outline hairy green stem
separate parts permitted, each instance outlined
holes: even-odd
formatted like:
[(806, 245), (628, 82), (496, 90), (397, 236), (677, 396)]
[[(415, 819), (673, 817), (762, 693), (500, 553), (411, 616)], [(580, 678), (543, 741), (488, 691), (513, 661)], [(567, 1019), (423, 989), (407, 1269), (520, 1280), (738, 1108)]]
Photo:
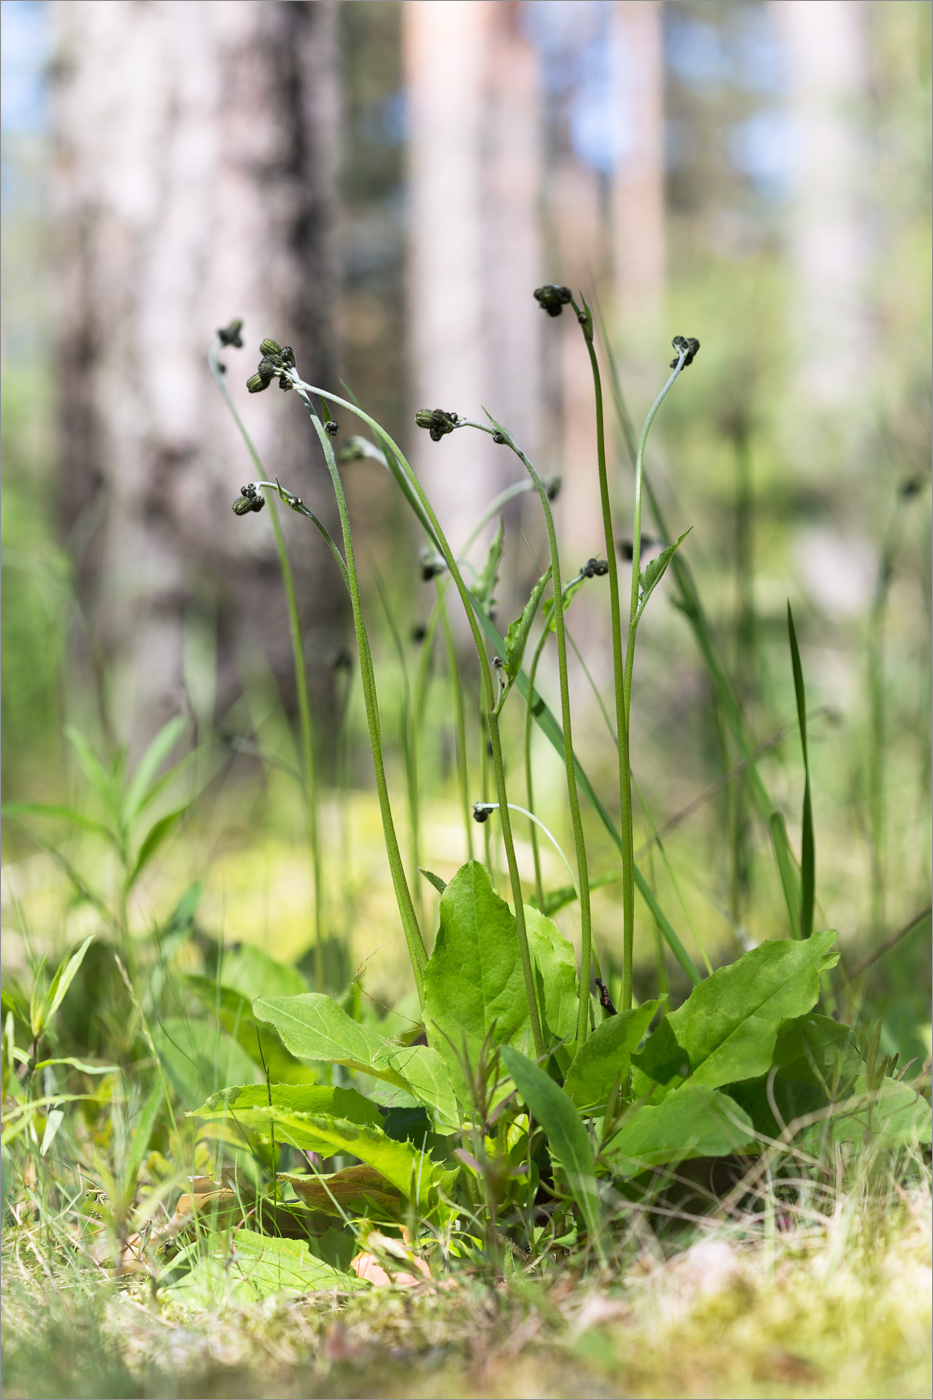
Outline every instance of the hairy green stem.
[(545, 519), (552, 574), (555, 631), (557, 640), (559, 681), (566, 779), (577, 866), (581, 916), (581, 957), (580, 990), (577, 1035), (578, 1046), (583, 1044), (589, 1028), (589, 987), (592, 974), (593, 948), (588, 865), (576, 776), (573, 748), (563, 597), (558, 546), (551, 508), (545, 487), (532, 463), (507, 430), (497, 423), (490, 429), (483, 424), (464, 424), (493, 434), (512, 450), (525, 467), (536, 489)]
[(642, 490), (645, 449), (650, 428), (661, 404), (683, 368), (686, 352), (680, 350), (676, 365), (648, 413), (642, 432), (636, 457), (633, 519), (632, 574), (628, 635), (623, 677), (623, 704), (619, 732), (619, 758), (620, 778), (625, 775), (621, 788), (621, 833), (624, 845), (623, 864), (623, 981), (620, 1011), (630, 1010), (632, 1005), (632, 973), (634, 950), (634, 838), (630, 748), (630, 720), (632, 677), (637, 626), (640, 616), (639, 603), (641, 530)]
[(357, 642), (366, 713), (385, 843), (397, 902), (420, 1001), (424, 999), (423, 970), (428, 960), (403, 865), (392, 815), (385, 772), (380, 720), (371, 651), (362, 611), (359, 584), (346, 501), (330, 438), (315, 410), (310, 394), (322, 392), (305, 384), (293, 374), (292, 381), (304, 403), (320, 440), (336, 497), (343, 538), (348, 582)]
[(450, 682), (453, 699), (457, 740), (457, 762), (462, 811), (465, 825), (466, 858), (469, 862), (473, 857), (473, 825), (469, 785), (466, 722), (456, 649), (446, 607), (443, 586), (438, 585), (438, 601)]
[[(305, 400), (313, 416), (310, 394), (317, 394), (325, 401), (345, 408), (370, 426), (393, 455), (405, 482), (405, 494), (413, 505), (417, 502), (416, 513), (425, 520), (444, 558), (461, 600), (474, 641), (482, 673), (485, 709), (488, 724), (498, 799), (503, 808), (502, 829), (515, 911), (517, 936), (536, 1055), (542, 1057), (545, 1051), (534, 979), (534, 971), (527, 936), (520, 879), (507, 807), (504, 765), (496, 709), (498, 687), (494, 682), (482, 635), (458, 563), (422, 486), (395, 442), (380, 424), (356, 405), (328, 391), (301, 381), (295, 371), (284, 371)], [(318, 431), (328, 456), (328, 466), (334, 459), (330, 442), (321, 426)], [(331, 475), (336, 477), (336, 465), (334, 461)], [(346, 512), (345, 501), (341, 511)]]

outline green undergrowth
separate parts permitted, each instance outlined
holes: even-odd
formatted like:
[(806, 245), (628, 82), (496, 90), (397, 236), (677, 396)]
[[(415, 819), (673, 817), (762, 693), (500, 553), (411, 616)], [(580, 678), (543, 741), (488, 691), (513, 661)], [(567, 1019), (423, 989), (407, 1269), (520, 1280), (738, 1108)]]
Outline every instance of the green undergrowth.
[(772, 1230), (751, 1218), (657, 1234), (649, 1219), (635, 1220), (623, 1257), (594, 1276), (554, 1267), (535, 1278), (513, 1277), (497, 1282), (472, 1270), (459, 1276), (456, 1289), (432, 1288), (280, 1294), (259, 1302), (233, 1298), (218, 1311), (152, 1297), (148, 1281), (132, 1280), (119, 1287), (76, 1274), (51, 1285), (42, 1275), (26, 1231), (19, 1233), (5, 1271), (3, 1396), (12, 1397), (330, 1396), (455, 1397), (597, 1396), (920, 1397), (928, 1393), (930, 1354), (930, 1196), (918, 1186), (892, 1194), (882, 1186), (873, 1199), (860, 1192), (828, 1199), (810, 1219), (775, 1216)]

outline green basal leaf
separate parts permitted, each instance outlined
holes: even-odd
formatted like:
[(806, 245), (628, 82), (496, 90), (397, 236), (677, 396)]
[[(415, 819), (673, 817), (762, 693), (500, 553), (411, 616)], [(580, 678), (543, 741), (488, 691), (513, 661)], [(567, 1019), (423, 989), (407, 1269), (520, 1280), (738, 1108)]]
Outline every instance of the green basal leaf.
[(629, 1072), (632, 1053), (636, 1051), (663, 999), (647, 1002), (632, 1010), (608, 1018), (596, 1027), (574, 1057), (564, 1082), (564, 1090), (581, 1110), (602, 1110), (612, 1092)]
[(153, 1030), (153, 1039), (166, 1073), (180, 1096), (184, 1107), (193, 1107), (226, 1084), (247, 1082), (261, 1073), (254, 1061), (234, 1038), (207, 1021), (186, 1017), (163, 1018)]
[[(933, 1125), (929, 1101), (909, 1084), (887, 1078), (875, 1092), (868, 1092), (864, 1072), (854, 1083), (852, 1096), (838, 1107), (827, 1128), (832, 1139), (837, 1142), (869, 1143), (876, 1147), (892, 1149), (919, 1144), (930, 1144), (933, 1139)], [(811, 1132), (817, 1140), (827, 1127), (818, 1125)]]
[(264, 1084), (250, 1084), (228, 1087), (213, 1095), (198, 1109), (188, 1116), (208, 1117), (229, 1116), (239, 1119), (244, 1112), (258, 1107), (267, 1108), (271, 1097), (273, 1109), (287, 1114), (295, 1112), (331, 1115), (358, 1124), (381, 1124), (381, 1116), (377, 1107), (354, 1089), (320, 1085)]
[(260, 1023), (253, 1014), (251, 996), (221, 985), (213, 979), (199, 975), (189, 974), (184, 977), (184, 984), (194, 992), (207, 1010), (216, 1016), (224, 1030), (236, 1039), (248, 1056), (259, 1066), (268, 1070), (274, 1081), (282, 1082), (319, 1083), (319, 1072), (299, 1060), (285, 1048), (278, 1034), (265, 1023)]
[(407, 1082), (389, 1063), (388, 1055), (397, 1048), (377, 1033), (358, 1024), (330, 997), (317, 993), (306, 993), (299, 996), (259, 996), (253, 1003), (253, 1013), (258, 1021), (274, 1025), (288, 1050), (300, 1058), (333, 1062), (386, 1081), (407, 1090)]
[(514, 681), (520, 671), (531, 627), (540, 602), (541, 596), (551, 577), (550, 564), (535, 586), (519, 618), (510, 624), (506, 637), (506, 650), (505, 661), (506, 671), (510, 681)]
[(430, 1046), (417, 1045), (406, 1047), (392, 1047), (387, 1053), (388, 1063), (404, 1080), (408, 1087), (408, 1092), (428, 1110), (438, 1131), (444, 1133), (460, 1128), (462, 1117), (447, 1066), (438, 1051)]
[(561, 1166), (586, 1223), (589, 1234), (601, 1258), (604, 1256), (600, 1224), (600, 1206), (592, 1147), (588, 1133), (579, 1113), (568, 1095), (537, 1065), (512, 1047), (504, 1046), (502, 1050), (503, 1063), (532, 1115), (545, 1130), (551, 1155)]
[(461, 1104), (468, 1110), (472, 1104), (464, 1064), (475, 1074), (485, 1048), (520, 1040), (528, 1028), (528, 1009), (513, 915), (507, 904), (493, 890), (488, 873), (480, 863), (472, 860), (460, 869), (447, 886), (440, 904), (440, 924), (435, 944), (424, 973), (424, 1019), (429, 1042), (444, 1061)]
[(354, 1274), (341, 1271), (312, 1254), (304, 1241), (267, 1236), (241, 1228), (232, 1237), (218, 1236), (221, 1243), (186, 1276), (169, 1287), (169, 1295), (191, 1309), (214, 1309), (223, 1301), (244, 1304), (256, 1303), (276, 1293), (299, 1294), (336, 1289), (347, 1290), (370, 1287)]
[(640, 1073), (635, 1082), (636, 1097), (649, 1091), (652, 1080), (660, 1086), (676, 1086), (682, 1080), (714, 1087), (766, 1074), (772, 1065), (778, 1033), (783, 1022), (806, 1014), (818, 1000), (820, 976), (838, 961), (838, 955), (830, 950), (838, 934), (831, 929), (814, 934), (808, 942), (767, 942), (743, 955), (735, 963), (719, 969), (692, 991), (681, 1007), (665, 1017), (642, 1051), (631, 1058)]
[(557, 1041), (570, 1042), (575, 1040), (579, 995), (576, 956), (573, 946), (548, 917), (533, 907), (525, 905), (526, 931), (535, 971), (539, 1003), (543, 1012), (544, 1026), (552, 1044)]
[(650, 1167), (674, 1164), (694, 1157), (719, 1156), (745, 1151), (754, 1146), (754, 1131), (750, 1118), (738, 1104), (726, 1095), (701, 1084), (690, 1084), (655, 1106), (647, 1105), (634, 1109), (619, 1131), (605, 1145), (600, 1155), (617, 1176), (631, 1177)]
[(219, 980), (222, 986), (240, 994), (254, 999), (258, 996), (281, 996), (300, 995), (308, 992), (308, 984), (302, 973), (293, 966), (281, 963), (258, 946), (243, 944), (234, 952), (225, 952), (222, 959)]

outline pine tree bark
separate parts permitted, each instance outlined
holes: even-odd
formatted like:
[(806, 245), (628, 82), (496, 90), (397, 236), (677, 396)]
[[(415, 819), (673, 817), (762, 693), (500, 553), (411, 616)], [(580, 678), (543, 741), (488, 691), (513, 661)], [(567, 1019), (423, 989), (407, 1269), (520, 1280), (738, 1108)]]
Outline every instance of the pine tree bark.
[[(57, 358), (61, 431), (61, 510), (75, 551), (80, 586), (105, 662), (114, 735), (138, 745), (166, 718), (186, 706), (185, 617), (216, 625), (218, 637), (217, 714), (240, 692), (243, 653), (259, 646), (288, 694), (291, 663), (285, 609), (268, 512), (239, 519), (230, 510), (241, 484), (256, 474), (207, 370), (206, 349), (218, 327), (242, 316), (246, 349), (224, 351), (228, 385), (267, 468), (330, 518), (325, 470), (300, 404), (274, 390), (252, 399), (244, 389), (264, 335), (295, 346), (301, 371), (310, 382), (334, 381), (334, 227), (338, 104), (335, 4), (247, 0), (128, 3), (70, 0), (55, 5), (53, 205), (57, 254)], [(306, 523), (289, 516), (286, 525), (307, 630), (312, 689), (322, 690), (339, 611), (338, 581)]]

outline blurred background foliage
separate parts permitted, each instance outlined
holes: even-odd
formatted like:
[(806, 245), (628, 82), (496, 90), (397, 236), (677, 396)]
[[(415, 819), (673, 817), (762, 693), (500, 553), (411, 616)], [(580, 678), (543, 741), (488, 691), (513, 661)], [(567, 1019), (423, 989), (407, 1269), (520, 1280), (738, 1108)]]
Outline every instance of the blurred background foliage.
[[(476, 416), (485, 403), (564, 484), (558, 510), (569, 573), (600, 548), (589, 385), (577, 328), (540, 317), (530, 292), (545, 280), (580, 285), (606, 318), (631, 416), (639, 423), (663, 377), (673, 333), (698, 336), (703, 352), (663, 411), (648, 465), (674, 531), (694, 526), (686, 551), (757, 740), (782, 732), (762, 764), (798, 841), (802, 774), (786, 628), (786, 600), (794, 604), (811, 709), (820, 922), (840, 927), (844, 955), (854, 962), (929, 900), (930, 704), (930, 4), (602, 0), (280, 4), (108, 6), (3, 0), (3, 767), (5, 800), (56, 800), (76, 786), (61, 728), (77, 722), (101, 745), (141, 745), (171, 712), (188, 715), (194, 738), (213, 740), (212, 777), (187, 842), (168, 847), (134, 908), (141, 927), (173, 907), (183, 881), (207, 872), (204, 923), (296, 958), (309, 946), (310, 877), (300, 840), (300, 796), (277, 764), (295, 763), (285, 612), (274, 600), (250, 610), (241, 596), (278, 585), (273, 554), (228, 508), (252, 466), (222, 417), (202, 358), (218, 325), (244, 315), (248, 351), (227, 353), (229, 384), (274, 473), (313, 502), (323, 490), (320, 464), (267, 424), (299, 415), (295, 405), (244, 395), (261, 335), (296, 336), (339, 392), (341, 378), (408, 451), (458, 539), (513, 474), (477, 443), (413, 441), (412, 409), (440, 404)], [(332, 577), (311, 565), (299, 582), (321, 751), (330, 933), (351, 938), (354, 965), (373, 956), (371, 990), (388, 1001), (404, 988), (400, 946), (378, 834), (359, 693), (344, 660), (351, 632)], [(647, 618), (636, 686), (636, 778), (658, 827), (736, 763), (684, 619), (660, 599)], [(784, 933), (766, 833), (756, 831), (737, 783), (705, 804), (649, 863), (663, 903), (723, 958), (742, 941)], [(431, 598), (420, 578), (419, 542), (380, 465), (364, 459), (346, 471), (375, 641), (385, 728), (395, 738), (405, 696), (400, 651), (412, 685)], [(441, 653), (420, 739), (425, 863), (446, 876), (463, 857)], [(876, 968), (865, 996), (885, 1014), (889, 1049), (923, 1057), (930, 971), (926, 935), (913, 934)], [(87, 908), (63, 916), (55, 868), (17, 831), (9, 835), (3, 932), (28, 922), (39, 944), (75, 937)], [(536, 511), (509, 506), (499, 618), (515, 616), (543, 545)], [(586, 591), (572, 613), (574, 634), (600, 687), (610, 674), (604, 598)], [(581, 671), (573, 677), (582, 758), (611, 790), (612, 750)], [(119, 110), (172, 111), (182, 126), (127, 153), (111, 135)], [(542, 752), (538, 795), (546, 820), (562, 833), (559, 762)], [(625, 540), (630, 467), (622, 433), (613, 430), (618, 529)], [(133, 162), (150, 160), (159, 197), (148, 214), (132, 210)], [(616, 886), (596, 896), (597, 933), (611, 958), (618, 927)], [(211, 225), (208, 248), (178, 240), (179, 209)], [(202, 258), (193, 290), (166, 276), (151, 245), (175, 265)], [(294, 289), (317, 279), (314, 306), (295, 310)], [(400, 808), (406, 779), (398, 746), (391, 773)], [(246, 50), (265, 56), (266, 76), (249, 77)], [(613, 862), (593, 827), (595, 870)], [(205, 164), (178, 175), (192, 147)], [(652, 977), (652, 928), (640, 940)], [(306, 208), (294, 191), (319, 181)], [(119, 74), (106, 54), (120, 40)]]

